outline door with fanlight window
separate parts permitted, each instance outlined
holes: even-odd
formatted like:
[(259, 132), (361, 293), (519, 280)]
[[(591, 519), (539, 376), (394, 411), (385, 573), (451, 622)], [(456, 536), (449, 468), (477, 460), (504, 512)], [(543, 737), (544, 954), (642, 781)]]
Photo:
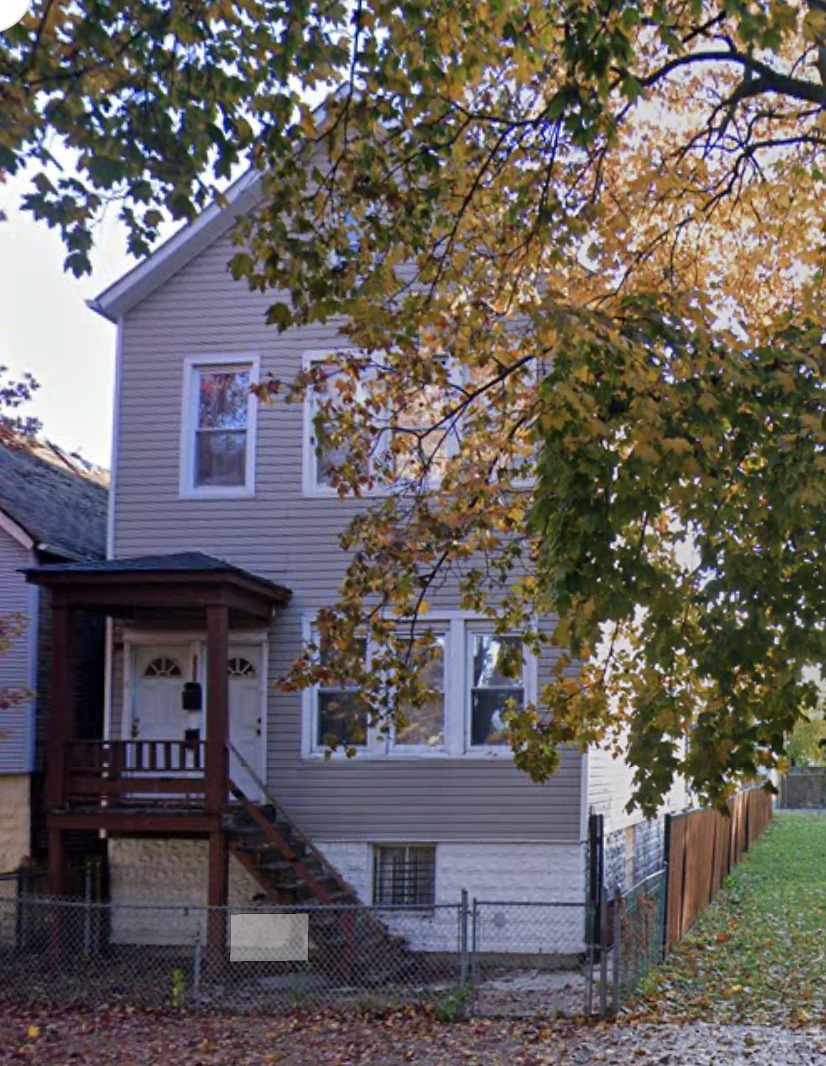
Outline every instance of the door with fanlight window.
[(232, 780), (251, 799), (257, 801), (263, 799), (259, 782), (264, 773), (263, 763), (264, 725), (263, 719), (264, 693), (262, 670), (262, 649), (260, 645), (234, 645), (230, 646), (228, 664), (230, 752), (230, 775)]
[(136, 649), (135, 662), (135, 691), (130, 730), (132, 739), (147, 740), (183, 740), (187, 726), (187, 715), (182, 706), (182, 687), (189, 675), (190, 649), (185, 646), (147, 646)]

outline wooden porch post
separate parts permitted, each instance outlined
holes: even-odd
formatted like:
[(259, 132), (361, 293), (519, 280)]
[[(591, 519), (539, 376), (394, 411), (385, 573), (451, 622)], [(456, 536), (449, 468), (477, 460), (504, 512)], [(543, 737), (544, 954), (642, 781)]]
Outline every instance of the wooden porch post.
[(68, 741), (73, 738), (75, 726), (74, 655), (74, 611), (64, 604), (55, 604), (52, 613), (51, 713), (48, 728), (48, 757), (47, 770), (48, 776), (47, 801), (49, 809), (62, 808), (66, 802), (66, 746)]
[[(52, 613), (52, 642), (51, 709), (48, 726), (46, 803), (48, 812), (65, 808), (68, 798), (67, 763), (67, 744), (75, 736), (74, 615), (72, 608), (62, 603), (55, 603)], [(68, 853), (64, 833), (52, 830), (49, 835), (50, 854), (49, 869), (49, 889), (51, 895), (65, 895), (68, 890)]]
[[(205, 793), (207, 811), (219, 815), (227, 800), (229, 719), (228, 710), (229, 687), (228, 682), (229, 624), (228, 608), (224, 605), (209, 605), (207, 609), (207, 687)], [(209, 863), (207, 903), (211, 909), (208, 916), (207, 945), (210, 967), (221, 970), (226, 960), (226, 941), (228, 890), (228, 848), (225, 834), (220, 821), (209, 837)]]
[(229, 630), (228, 608), (224, 605), (209, 605), (207, 609), (207, 687), (205, 785), (207, 810), (217, 814), (227, 801), (228, 756), (227, 749), (229, 736), (228, 721), (228, 682)]

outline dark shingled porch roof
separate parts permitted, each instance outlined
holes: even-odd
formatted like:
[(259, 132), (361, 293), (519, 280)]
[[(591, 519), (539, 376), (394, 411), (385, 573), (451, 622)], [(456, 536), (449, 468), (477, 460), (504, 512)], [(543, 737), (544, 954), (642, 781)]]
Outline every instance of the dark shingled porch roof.
[(225, 575), (254, 585), (278, 602), (287, 603), (292, 595), (291, 590), (216, 557), (199, 552), (178, 553), (107, 560), (94, 560), (43, 565), (27, 570), (27, 575), (37, 583), (47, 583), (51, 575), (84, 578), (91, 580), (121, 577), (138, 579), (142, 577), (173, 576)]

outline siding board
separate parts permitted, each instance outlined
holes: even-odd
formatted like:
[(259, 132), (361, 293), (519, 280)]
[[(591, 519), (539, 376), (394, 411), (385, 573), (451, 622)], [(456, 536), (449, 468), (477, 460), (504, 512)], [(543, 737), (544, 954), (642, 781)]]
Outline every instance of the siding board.
[[(20, 570), (30, 565), (30, 552), (6, 531), (0, 528), (0, 615), (19, 614), (24, 618), (27, 628), (13, 641), (5, 654), (0, 655), (0, 690), (7, 688), (31, 689), (33, 677), (31, 661), (32, 636), (29, 631), (32, 597), (24, 577)], [(33, 727), (33, 700), (29, 699), (5, 710), (0, 708), (0, 773), (24, 773), (31, 771), (31, 731)]]

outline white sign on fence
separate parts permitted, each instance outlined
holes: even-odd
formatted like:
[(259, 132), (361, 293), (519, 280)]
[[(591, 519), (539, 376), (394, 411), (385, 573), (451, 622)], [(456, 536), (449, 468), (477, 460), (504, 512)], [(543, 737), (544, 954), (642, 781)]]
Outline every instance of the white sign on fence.
[(307, 962), (309, 954), (309, 915), (285, 913), (237, 913), (230, 916), (230, 961), (235, 962)]

